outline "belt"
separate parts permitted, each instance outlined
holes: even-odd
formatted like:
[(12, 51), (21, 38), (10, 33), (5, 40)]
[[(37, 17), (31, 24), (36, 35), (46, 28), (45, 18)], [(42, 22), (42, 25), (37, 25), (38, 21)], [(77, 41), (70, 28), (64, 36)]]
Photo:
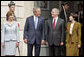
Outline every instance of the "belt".
[(71, 44), (77, 43), (79, 42), (71, 42)]
[(74, 42), (71, 42), (71, 44), (74, 44)]
[(72, 36), (72, 34), (70, 34), (68, 35)]

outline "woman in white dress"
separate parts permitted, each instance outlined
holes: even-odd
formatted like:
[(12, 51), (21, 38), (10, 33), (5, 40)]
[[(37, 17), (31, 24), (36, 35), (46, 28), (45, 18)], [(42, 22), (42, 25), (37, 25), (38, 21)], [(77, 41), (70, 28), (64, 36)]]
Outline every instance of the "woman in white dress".
[(12, 12), (10, 11), (6, 14), (7, 20), (3, 25), (2, 33), (1, 44), (1, 45), (4, 49), (4, 55), (7, 56), (15, 56), (16, 54), (16, 49), (19, 45), (19, 36), (18, 23), (17, 22), (13, 20), (14, 16)]

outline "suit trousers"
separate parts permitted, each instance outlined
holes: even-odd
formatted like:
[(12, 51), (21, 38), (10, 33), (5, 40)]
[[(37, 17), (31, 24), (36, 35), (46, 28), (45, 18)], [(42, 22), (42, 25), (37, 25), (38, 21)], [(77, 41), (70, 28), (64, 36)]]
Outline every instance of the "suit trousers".
[(34, 44), (28, 44), (28, 54), (26, 55), (30, 56), (34, 56), (32, 55), (33, 51), (32, 53), (33, 49), (33, 46), (35, 46), (35, 50), (34, 54), (35, 52), (35, 56), (39, 56), (40, 54), (40, 49), (41, 45), (40, 44), (36, 44), (36, 40)]
[(49, 56), (61, 56), (61, 46), (57, 46), (54, 45), (50, 46), (49, 47)]
[(66, 46), (64, 45), (62, 46), (61, 47), (61, 56), (66, 56)]

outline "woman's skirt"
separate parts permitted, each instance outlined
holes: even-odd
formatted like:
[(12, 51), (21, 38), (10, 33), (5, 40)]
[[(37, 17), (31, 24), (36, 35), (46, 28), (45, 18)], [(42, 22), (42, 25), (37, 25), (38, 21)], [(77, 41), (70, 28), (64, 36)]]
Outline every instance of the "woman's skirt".
[(16, 42), (18, 41), (12, 41), (14, 40), (10, 41), (5, 41), (4, 54), (5, 55), (16, 55)]

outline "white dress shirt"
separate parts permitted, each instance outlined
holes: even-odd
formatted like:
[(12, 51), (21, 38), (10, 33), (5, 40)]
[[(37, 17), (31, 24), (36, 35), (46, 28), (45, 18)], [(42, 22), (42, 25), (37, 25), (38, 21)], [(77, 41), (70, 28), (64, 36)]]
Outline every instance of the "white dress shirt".
[[(37, 18), (37, 19), (39, 18), (34, 15), (34, 21), (35, 23), (35, 18)], [(38, 24), (38, 21), (37, 22)]]
[(75, 21), (71, 23), (70, 28), (70, 34), (72, 34), (72, 32)]
[(53, 22), (52, 22), (53, 24), (54, 20), (55, 19), (55, 27), (58, 19), (58, 17), (55, 18), (54, 19), (53, 17)]
[[(37, 18), (34, 14), (34, 21), (35, 29), (37, 29), (38, 20), (38, 16)], [(37, 20), (35, 20), (36, 18)]]

